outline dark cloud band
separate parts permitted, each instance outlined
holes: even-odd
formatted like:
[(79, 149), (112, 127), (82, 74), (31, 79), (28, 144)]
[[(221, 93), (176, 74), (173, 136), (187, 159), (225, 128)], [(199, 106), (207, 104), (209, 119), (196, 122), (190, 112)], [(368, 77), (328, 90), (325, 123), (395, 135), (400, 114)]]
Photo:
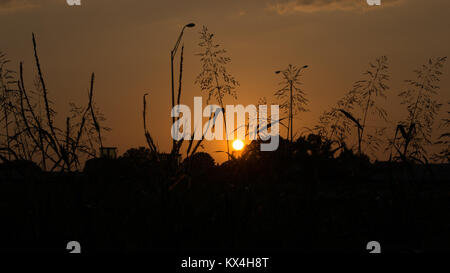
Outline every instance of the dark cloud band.
[[(300, 12), (311, 12), (337, 10), (350, 11), (363, 10), (369, 8), (369, 6), (366, 0), (277, 0), (270, 2), (269, 9), (278, 13), (282, 15), (286, 14), (290, 14)], [(381, 7), (385, 7), (394, 5), (402, 2), (405, 0), (381, 0)]]

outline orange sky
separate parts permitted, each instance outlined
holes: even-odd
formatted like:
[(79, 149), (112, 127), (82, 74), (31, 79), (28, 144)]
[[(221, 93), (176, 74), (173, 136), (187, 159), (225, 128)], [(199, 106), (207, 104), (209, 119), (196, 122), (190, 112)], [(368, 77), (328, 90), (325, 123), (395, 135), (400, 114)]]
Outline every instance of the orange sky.
[[(204, 0), (177, 1), (101, 0), (82, 0), (82, 7), (68, 7), (65, 0), (0, 0), (0, 51), (5, 52), (13, 62), (12, 68), (17, 69), (19, 61), (24, 61), (25, 73), (29, 76), (34, 72), (31, 37), (31, 31), (37, 35), (40, 56), (49, 91), (59, 113), (58, 120), (63, 121), (69, 107), (68, 102), (85, 103), (91, 71), (96, 73), (96, 100), (108, 120), (106, 125), (113, 130), (107, 134), (106, 145), (118, 146), (121, 154), (128, 148), (145, 145), (141, 118), (142, 94), (150, 92), (150, 116), (151, 130), (162, 151), (168, 151), (170, 144), (170, 52), (183, 25), (194, 21), (198, 27), (185, 33), (185, 65), (183, 102), (190, 105), (201, 92), (194, 82), (196, 75), (200, 72), (198, 38), (201, 25), (207, 25), (232, 58), (229, 70), (241, 83), (237, 102), (230, 98), (225, 101), (229, 104), (257, 104), (259, 97), (267, 97), (270, 103), (281, 79), (272, 72), (286, 67), (289, 63), (310, 66), (303, 76), (304, 88), (310, 101), (309, 112), (303, 114), (294, 121), (295, 130), (301, 131), (304, 126), (313, 127), (320, 114), (329, 108), (352, 87), (353, 82), (359, 80), (371, 61), (382, 55), (389, 56), (391, 80), (386, 105), (392, 125), (405, 116), (404, 107), (400, 107), (397, 95), (405, 87), (404, 80), (414, 77), (412, 70), (426, 62), (429, 57), (448, 56), (450, 52), (449, 18), (450, 0), (382, 0), (382, 6), (369, 8), (364, 0), (230, 0), (226, 1)], [(449, 101), (450, 71), (448, 64), (444, 71), (440, 100), (444, 102)], [(226, 157), (212, 152), (225, 149), (224, 143), (209, 143), (206, 147), (220, 162)]]

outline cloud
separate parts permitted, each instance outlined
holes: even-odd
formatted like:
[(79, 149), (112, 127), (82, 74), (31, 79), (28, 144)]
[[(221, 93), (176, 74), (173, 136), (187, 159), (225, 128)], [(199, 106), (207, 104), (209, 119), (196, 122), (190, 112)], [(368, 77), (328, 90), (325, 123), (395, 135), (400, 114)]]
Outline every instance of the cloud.
[(37, 1), (25, 0), (0, 0), (0, 12), (11, 12), (35, 7), (38, 6)]
[(322, 11), (366, 11), (373, 10), (377, 9), (381, 7), (387, 7), (399, 4), (405, 0), (381, 0), (381, 6), (369, 6), (366, 0), (276, 0), (268, 4), (268, 9), (281, 15), (285, 15), (299, 13), (310, 13)]

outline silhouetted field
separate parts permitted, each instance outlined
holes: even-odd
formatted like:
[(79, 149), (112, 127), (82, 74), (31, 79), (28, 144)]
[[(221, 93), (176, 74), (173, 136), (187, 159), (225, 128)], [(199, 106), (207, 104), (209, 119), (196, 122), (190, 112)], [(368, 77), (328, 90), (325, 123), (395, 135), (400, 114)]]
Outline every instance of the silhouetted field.
[[(314, 128), (305, 128), (310, 134), (293, 135), (300, 129), (294, 127), (294, 119), (306, 111), (309, 103), (301, 81), (302, 71), (310, 67), (289, 65), (287, 69), (275, 72), (282, 77), (281, 88), (274, 94), (283, 116), (269, 121), (266, 126), (259, 124), (255, 131), (262, 133), (270, 128), (271, 134), (279, 137), (278, 125), (285, 126), (287, 134), (275, 152), (260, 152), (260, 136), (238, 154), (230, 153), (228, 131), (226, 135), (228, 161), (218, 166), (209, 154), (200, 152), (207, 130), (203, 130), (200, 140), (195, 138), (195, 131), (185, 132), (189, 140), (171, 138), (172, 147), (168, 155), (161, 152), (150, 125), (149, 106), (150, 91), (143, 95), (142, 122), (147, 148), (131, 149), (115, 160), (115, 147), (104, 147), (105, 119), (94, 99), (94, 72), (91, 76), (86, 106), (70, 105), (70, 115), (65, 117), (65, 125), (55, 122), (57, 114), (49, 94), (39, 58), (36, 38), (33, 33), (32, 38), (36, 75), (33, 89), (25, 80), (22, 61), (17, 73), (7, 68), (6, 54), (0, 54), (0, 190), (0, 251), (65, 252), (67, 243), (73, 241), (81, 242), (83, 253), (111, 252), (265, 251), (272, 252), (313, 252), (334, 251), (367, 252), (366, 244), (371, 241), (380, 241), (383, 251), (408, 252), (446, 251), (450, 242), (450, 187), (449, 118), (438, 114), (443, 106), (439, 84), (447, 57), (435, 57), (419, 68), (398, 95), (406, 114), (399, 120), (388, 119), (388, 114), (379, 100), (387, 100), (390, 75), (387, 56), (378, 57), (336, 104), (322, 114)], [(225, 97), (237, 98), (239, 83), (226, 69), (231, 59), (204, 26), (200, 34), (200, 52), (201, 71), (195, 82), (205, 94), (221, 107), (209, 117), (208, 128), (217, 127), (216, 118), (224, 113)], [(193, 28), (193, 23), (184, 26), (171, 54), (172, 109), (182, 103), (184, 44), (181, 48), (178, 75), (174, 74), (174, 63), (185, 28)], [(267, 120), (268, 113), (258, 113), (258, 120)], [(372, 162), (381, 155), (388, 162)], [(250, 124), (245, 124), (245, 133), (250, 134)], [(261, 98), (259, 104), (267, 105), (267, 98)], [(172, 117), (173, 123), (181, 121), (179, 117)], [(448, 164), (434, 165), (430, 162), (444, 162)], [(84, 170), (80, 171), (87, 158)]]
[(93, 253), (99, 252), (224, 251), (293, 251), (297, 252), (336, 251), (366, 252), (366, 243), (375, 239), (381, 243), (384, 251), (420, 252), (425, 251), (446, 251), (450, 241), (450, 220), (448, 216), (450, 197), (449, 165), (434, 165), (422, 166), (403, 163), (371, 163), (347, 150), (334, 158), (324, 150), (317, 149), (305, 142), (298, 141), (292, 144), (283, 143), (277, 152), (265, 153), (246, 150), (242, 156), (218, 166), (208, 154), (198, 153), (180, 166), (176, 176), (167, 174), (173, 173), (172, 165), (152, 157), (150, 151), (141, 149), (139, 153), (131, 153), (116, 160), (96, 159), (88, 161), (83, 173), (45, 173), (30, 162), (10, 162), (1, 165), (0, 178), (0, 251), (48, 251), (65, 252), (68, 241), (80, 241), (84, 252)]

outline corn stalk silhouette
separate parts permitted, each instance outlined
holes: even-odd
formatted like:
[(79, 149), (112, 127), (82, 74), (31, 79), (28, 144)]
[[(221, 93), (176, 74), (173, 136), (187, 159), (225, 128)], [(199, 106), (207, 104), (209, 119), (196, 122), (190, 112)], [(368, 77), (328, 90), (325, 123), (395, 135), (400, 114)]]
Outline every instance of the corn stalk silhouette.
[[(407, 90), (400, 93), (399, 95), (402, 99), (402, 105), (406, 105), (408, 115), (406, 119), (398, 123), (394, 137), (391, 141), (391, 149), (390, 160), (398, 158), (403, 161), (412, 160), (420, 162), (428, 161), (427, 156), (426, 146), (432, 144), (432, 132), (435, 119), (442, 105), (433, 97), (438, 94), (440, 78), (442, 74), (442, 70), (448, 57), (439, 57), (437, 58), (431, 58), (420, 68), (413, 71), (416, 75), (416, 79), (412, 80), (405, 80), (408, 86)], [(394, 148), (398, 156), (392, 155)]]
[[(205, 135), (209, 128), (215, 125), (218, 115), (221, 114), (221, 111), (217, 111), (211, 115), (204, 130), (204, 128), (194, 128), (194, 131), (191, 136), (189, 142), (186, 152), (186, 158), (190, 157), (195, 154), (202, 145)], [(147, 125), (148, 121), (148, 109), (147, 97), (150, 93), (146, 93), (143, 97), (143, 117), (144, 133), (147, 144), (151, 151), (157, 155), (159, 154), (158, 146), (156, 144), (149, 130)], [(181, 105), (182, 95), (182, 85), (184, 69), (184, 45), (182, 45), (181, 49), (179, 70), (178, 87), (176, 98), (177, 105)], [(179, 155), (184, 142), (184, 138), (178, 140), (173, 140), (173, 144), (172, 148), (171, 155)], [(196, 135), (196, 130), (202, 130), (202, 134), (200, 140), (195, 140), (194, 136)], [(173, 118), (174, 123), (180, 118)]]
[(351, 129), (355, 124), (352, 120), (352, 118), (346, 118), (344, 112), (350, 113), (354, 111), (357, 100), (357, 96), (352, 92), (349, 92), (341, 99), (337, 102), (336, 106), (332, 107), (330, 111), (325, 111), (319, 118), (319, 124), (314, 127), (314, 131), (324, 139), (331, 143), (334, 143), (338, 145), (338, 147), (344, 147), (348, 137), (351, 133)]
[(288, 122), (287, 137), (292, 143), (293, 139), (293, 121), (294, 117), (297, 112), (304, 112), (308, 111), (306, 108), (308, 101), (305, 96), (304, 91), (300, 87), (301, 83), (300, 78), (302, 70), (308, 68), (308, 66), (299, 67), (289, 64), (288, 68), (282, 71), (276, 71), (277, 75), (281, 73), (283, 77), (283, 81), (279, 84), (284, 86), (274, 94), (276, 98), (281, 101), (280, 106), (281, 109), (288, 113)]
[[(210, 33), (205, 25), (204, 25), (200, 34), (200, 41), (199, 46), (203, 48), (203, 52), (198, 54), (198, 55), (202, 64), (202, 70), (196, 79), (195, 83), (199, 85), (202, 91), (208, 92), (208, 102), (214, 97), (222, 109), (222, 113), (225, 117), (224, 99), (227, 94), (237, 99), (237, 95), (236, 90), (239, 86), (239, 82), (228, 72), (226, 65), (231, 62), (231, 58), (225, 55), (227, 51), (220, 48), (220, 45), (214, 42), (214, 34)], [(224, 117), (227, 152), (229, 154), (228, 132), (227, 128), (226, 119)]]
[[(442, 150), (437, 154), (435, 155), (435, 159), (439, 161), (443, 161), (449, 163), (450, 163), (450, 132), (445, 132), (440, 135), (437, 142), (435, 144), (444, 146)], [(450, 110), (446, 110), (447, 116), (447, 118), (442, 119), (440, 127), (443, 128), (448, 129), (450, 126), (450, 120), (449, 118), (450, 114)], [(450, 102), (448, 102), (448, 106), (450, 106)]]
[[(338, 133), (338, 142), (342, 145), (346, 139), (345, 135), (350, 132), (351, 124), (353, 124), (357, 131), (357, 144), (358, 154), (362, 156), (362, 144), (364, 143), (367, 129), (367, 122), (371, 114), (377, 114), (383, 120), (387, 120), (387, 114), (385, 110), (377, 104), (377, 97), (386, 98), (385, 92), (389, 89), (386, 82), (389, 80), (388, 69), (388, 61), (386, 55), (376, 59), (376, 63), (370, 63), (369, 69), (363, 74), (365, 78), (354, 83), (353, 88), (348, 92), (344, 98), (337, 103), (337, 106), (330, 111), (323, 114), (320, 119), (320, 124), (315, 129), (319, 131), (319, 135), (324, 136), (331, 141)], [(357, 117), (353, 111), (359, 110), (361, 117)], [(369, 139), (374, 140), (375, 136), (367, 134)], [(331, 132), (328, 134), (330, 126)]]
[(156, 146), (154, 141), (148, 129), (147, 128), (147, 102), (146, 98), (149, 94), (147, 93), (143, 95), (143, 119), (144, 133), (147, 144), (150, 149), (154, 154), (158, 154), (158, 147)]
[[(9, 134), (11, 124), (6, 120), (5, 124), (8, 129), (6, 135), (6, 145), (1, 143), (0, 153), (6, 150), (8, 154), (7, 157), (2, 156), (2, 160), (9, 159), (13, 155), (15, 160), (34, 160), (38, 159), (43, 170), (53, 170), (58, 169), (69, 172), (80, 167), (80, 156), (95, 157), (96, 153), (95, 142), (102, 146), (101, 130), (109, 130), (98, 123), (105, 120), (93, 102), (94, 80), (94, 74), (92, 74), (87, 107), (81, 107), (71, 104), (71, 110), (72, 116), (66, 118), (65, 129), (60, 129), (54, 125), (54, 118), (57, 113), (53, 110), (44, 78), (38, 54), (36, 38), (33, 32), (32, 36), (35, 64), (37, 72), (37, 79), (35, 83), (36, 91), (28, 91), (25, 83), (23, 63), (19, 65), (19, 74), (17, 79), (13, 81), (18, 87), (10, 91), (10, 95), (7, 99), (6, 103), (2, 103), (3, 112), (10, 112), (4, 119), (8, 120), (8, 116), (14, 117), (14, 135)], [(3, 97), (1, 102), (5, 101)], [(43, 109), (40, 108), (43, 103)]]
[(2, 147), (6, 153), (6, 157), (3, 157), (0, 153), (0, 158), (4, 161), (11, 160), (12, 156), (17, 156), (11, 148), (10, 129), (14, 116), (14, 107), (12, 103), (14, 99), (14, 96), (17, 91), (14, 87), (15, 85), (15, 71), (8, 69), (8, 64), (10, 61), (6, 58), (6, 54), (0, 52), (0, 105), (2, 109), (2, 115), (0, 120), (0, 124), (3, 123), (5, 135), (0, 135), (5, 139), (6, 147)]
[[(204, 130), (203, 131), (202, 136), (200, 140), (195, 141), (194, 137), (195, 135), (195, 131), (199, 128), (194, 128), (194, 131), (191, 136), (187, 149), (186, 153), (186, 157), (189, 157), (195, 154), (202, 143), (205, 137), (205, 135), (209, 128), (210, 127), (215, 125), (217, 117), (222, 112), (218, 108), (211, 116), (208, 121)], [(147, 125), (148, 121), (147, 114), (148, 103), (146, 97), (150, 94), (146, 93), (143, 97), (143, 115), (144, 133), (146, 140), (147, 144), (152, 152), (156, 155), (159, 155), (159, 150), (149, 130)], [(177, 150), (172, 151), (172, 154), (178, 154), (185, 140), (181, 139), (181, 140), (175, 142), (175, 149)], [(201, 131), (204, 128), (200, 128)]]

